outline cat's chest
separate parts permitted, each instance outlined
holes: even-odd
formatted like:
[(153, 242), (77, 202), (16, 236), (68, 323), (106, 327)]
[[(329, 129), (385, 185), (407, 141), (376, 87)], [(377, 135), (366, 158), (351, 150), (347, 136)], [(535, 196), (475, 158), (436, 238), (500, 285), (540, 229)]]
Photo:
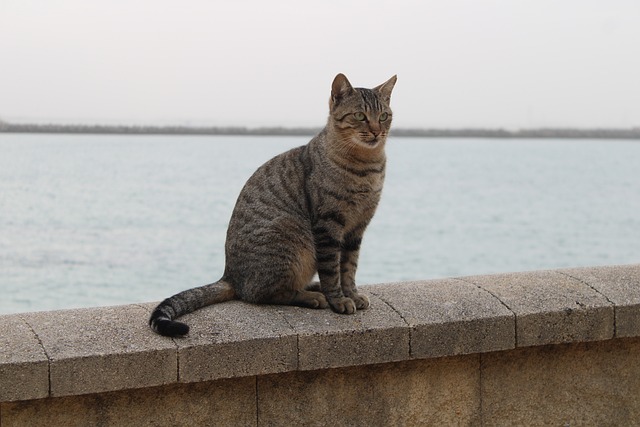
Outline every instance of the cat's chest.
[(341, 211), (345, 219), (345, 228), (350, 229), (369, 221), (373, 215), (379, 202), (383, 185), (384, 175), (377, 177), (371, 177), (363, 178), (344, 186), (342, 191), (345, 196), (338, 204), (338, 210)]
[(348, 162), (340, 158), (336, 161), (325, 165), (322, 169), (322, 173), (314, 176), (310, 187), (315, 189), (317, 195), (314, 199), (314, 209), (317, 214), (317, 218), (330, 217), (339, 219), (339, 223), (347, 230), (358, 227), (370, 220), (374, 213), (380, 199), (385, 175), (385, 162)]
[(380, 198), (383, 186), (383, 177), (376, 177), (369, 179), (362, 179), (350, 185), (345, 185), (344, 191), (347, 195), (347, 204), (356, 208), (359, 206), (365, 208), (372, 204), (377, 204)]

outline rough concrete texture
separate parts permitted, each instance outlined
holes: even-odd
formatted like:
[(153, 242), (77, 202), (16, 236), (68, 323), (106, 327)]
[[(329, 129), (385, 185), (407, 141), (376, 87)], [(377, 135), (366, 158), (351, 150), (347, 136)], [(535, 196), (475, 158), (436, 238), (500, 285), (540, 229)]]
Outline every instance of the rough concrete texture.
[(179, 348), (180, 382), (208, 381), (216, 379), (281, 372), (297, 369), (297, 338), (293, 330), (279, 312), (279, 308), (275, 306), (259, 306), (237, 301), (231, 301), (203, 308), (195, 313), (185, 316), (180, 319), (190, 325), (191, 329), (189, 336), (174, 339)]
[(50, 396), (62, 396), (146, 387), (176, 382), (177, 376), (176, 345), (151, 332), (146, 322), (147, 311), (139, 306), (138, 305), (30, 313), (23, 315), (27, 323), (33, 327), (50, 360)]
[(631, 337), (640, 335), (640, 265), (617, 266), (595, 267), (559, 270), (563, 273), (582, 281), (603, 295), (615, 305), (615, 334), (619, 337)]
[(241, 378), (194, 384), (174, 384), (169, 386), (69, 397), (51, 398), (39, 400), (1, 404), (1, 427), (43, 427), (60, 426), (71, 427), (102, 426), (134, 427), (151, 426), (256, 426), (257, 419), (256, 408), (256, 377)]
[(515, 425), (538, 426), (625, 426), (640, 425), (640, 365), (637, 358), (640, 353), (640, 340), (636, 339), (619, 339), (606, 341), (525, 348), (516, 350), (482, 355), (482, 386), (483, 426), (511, 426)]
[(614, 307), (606, 298), (584, 283), (559, 272), (549, 271), (467, 277), (460, 279), (479, 286), (499, 298), (516, 316), (516, 346), (526, 346), (611, 339), (614, 334)]
[(18, 315), (0, 316), (0, 402), (47, 397), (49, 390), (49, 380), (48, 376), (49, 370), (47, 357), (35, 334), (26, 322)]
[(515, 347), (515, 321), (513, 313), (509, 310), (496, 298), (489, 293), (472, 284), (454, 279), (412, 282), (369, 287), (370, 292), (378, 296), (397, 311), (411, 328), (411, 357), (416, 358), (437, 357), (509, 349)]
[(472, 353), (483, 353), (523, 346), (611, 339), (614, 335), (614, 307), (618, 336), (638, 336), (638, 321), (638, 278), (640, 266), (631, 266), (520, 273), (362, 287), (362, 292), (370, 296), (371, 308), (352, 315), (339, 315), (330, 311), (278, 306), (258, 306), (235, 301), (204, 308), (183, 318), (192, 328), (189, 337), (172, 339), (156, 335), (148, 327), (148, 316), (155, 304), (32, 313), (0, 317), (0, 401), (14, 401), (152, 387), (180, 382), (200, 382), (218, 379), (383, 363), (416, 358), (431, 358)]
[(258, 377), (258, 413), (260, 426), (322, 426), (333, 425), (356, 426), (419, 426), (480, 425), (480, 394), (479, 355), (436, 359), (408, 361), (398, 363), (313, 371), (303, 371)]
[(329, 310), (312, 310), (296, 307), (280, 307), (279, 311), (298, 336), (298, 369), (307, 370), (381, 363), (409, 359), (409, 331), (401, 317), (383, 301), (366, 291), (372, 287), (363, 287), (360, 292), (369, 297), (371, 305), (367, 310), (361, 310), (352, 315), (337, 314)]
[(96, 394), (0, 403), (0, 423), (2, 427), (23, 426), (145, 426), (150, 425), (189, 426), (201, 425), (266, 426), (316, 425), (385, 426), (461, 425), (470, 426), (554, 425), (561, 426), (585, 425), (612, 426), (640, 425), (640, 338), (625, 338), (595, 342), (551, 345), (471, 355), (417, 360), (314, 371), (298, 371), (254, 377), (245, 377), (190, 384), (174, 384), (149, 388)]

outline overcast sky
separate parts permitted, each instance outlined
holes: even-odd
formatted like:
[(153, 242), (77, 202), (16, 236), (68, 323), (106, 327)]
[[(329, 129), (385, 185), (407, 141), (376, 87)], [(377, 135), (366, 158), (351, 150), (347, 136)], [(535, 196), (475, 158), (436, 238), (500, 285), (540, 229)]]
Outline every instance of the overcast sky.
[(331, 82), (336, 74), (343, 71), (355, 86), (372, 87), (397, 74), (398, 79), (392, 100), (395, 127), (640, 127), (640, 0), (486, 0), (437, 0), (431, 1), (343, 0), (301, 1), (263, 0), (207, 1), (123, 0), (0, 0), (0, 119), (11, 121), (270, 126), (320, 126), (325, 123)]

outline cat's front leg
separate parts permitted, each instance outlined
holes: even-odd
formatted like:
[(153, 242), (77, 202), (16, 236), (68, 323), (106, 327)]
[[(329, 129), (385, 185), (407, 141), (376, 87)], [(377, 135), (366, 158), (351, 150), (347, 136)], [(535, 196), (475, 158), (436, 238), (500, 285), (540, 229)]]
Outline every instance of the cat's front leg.
[(355, 313), (357, 307), (355, 301), (351, 298), (345, 295), (340, 285), (339, 262), (340, 253), (336, 251), (331, 254), (319, 252), (318, 257), (318, 273), (321, 285), (321, 289), (333, 311), (343, 314), (351, 314)]
[(353, 299), (346, 296), (343, 292), (340, 282), (341, 243), (339, 239), (339, 235), (337, 231), (332, 229), (331, 225), (324, 222), (320, 222), (313, 230), (316, 248), (318, 271), (321, 289), (333, 311), (344, 314), (352, 314), (356, 312), (356, 305)]
[(341, 277), (340, 282), (344, 295), (352, 299), (359, 310), (367, 309), (369, 306), (369, 301), (367, 297), (358, 293), (355, 282), (355, 276), (358, 263), (360, 245), (362, 240), (361, 235), (356, 235), (352, 234), (346, 236), (342, 247), (340, 265), (340, 273)]

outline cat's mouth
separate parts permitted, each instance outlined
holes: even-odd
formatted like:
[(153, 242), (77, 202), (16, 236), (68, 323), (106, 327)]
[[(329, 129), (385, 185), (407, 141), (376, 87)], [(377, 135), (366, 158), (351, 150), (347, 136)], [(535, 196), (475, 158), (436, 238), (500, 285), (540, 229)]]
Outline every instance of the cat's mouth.
[(353, 138), (352, 141), (357, 144), (364, 147), (369, 148), (375, 148), (384, 141), (384, 137), (381, 135), (373, 136), (375, 135), (359, 135), (359, 137)]
[(367, 140), (362, 141), (367, 145), (371, 147), (375, 147), (380, 141), (381, 138), (379, 137), (374, 137), (368, 140)]

